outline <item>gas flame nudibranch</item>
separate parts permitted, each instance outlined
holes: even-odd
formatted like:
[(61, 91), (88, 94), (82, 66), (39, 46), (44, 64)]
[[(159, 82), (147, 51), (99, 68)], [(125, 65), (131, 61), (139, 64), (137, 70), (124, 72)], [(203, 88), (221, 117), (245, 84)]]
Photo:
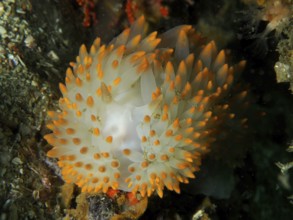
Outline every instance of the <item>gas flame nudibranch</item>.
[(149, 196), (155, 191), (162, 198), (164, 187), (180, 193), (179, 182), (188, 183), (188, 178), (195, 178), (194, 172), (199, 170), (202, 156), (208, 152), (215, 139), (214, 130), (221, 117), (231, 118), (235, 116), (227, 111), (228, 105), (221, 105), (220, 101), (228, 94), (237, 72), (241, 72), (245, 62), (232, 66), (226, 65), (226, 55), (222, 49), (219, 53), (214, 42), (203, 45), (202, 40), (192, 27), (188, 25), (178, 26), (158, 36), (156, 31), (146, 35), (147, 26), (144, 17), (140, 17), (131, 27), (126, 29), (107, 45), (101, 44), (99, 37), (95, 40), (89, 51), (82, 45), (76, 60), (66, 72), (65, 85), (60, 83), (60, 89), (64, 97), (59, 100), (60, 110), (47, 112), (51, 120), (46, 126), (53, 132), (44, 137), (54, 147), (46, 154), (50, 157), (58, 158), (58, 164), (61, 168), (64, 181), (70, 183), (74, 183), (82, 188), (82, 192), (106, 192), (110, 188), (138, 192), (143, 196)]

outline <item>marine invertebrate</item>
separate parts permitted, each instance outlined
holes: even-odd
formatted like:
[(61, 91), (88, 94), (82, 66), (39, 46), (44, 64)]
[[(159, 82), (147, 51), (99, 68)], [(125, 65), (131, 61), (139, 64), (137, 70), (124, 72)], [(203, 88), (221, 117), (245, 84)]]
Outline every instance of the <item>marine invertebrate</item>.
[(59, 84), (63, 96), (60, 100), (60, 111), (52, 111), (48, 113), (51, 120), (46, 126), (54, 132), (45, 136), (48, 143), (54, 146), (46, 155), (59, 159), (58, 163), (62, 170), (63, 179), (69, 183), (75, 183), (85, 192), (106, 192), (110, 188), (138, 192), (143, 196), (150, 195), (155, 191), (162, 197), (164, 187), (180, 193), (179, 182), (188, 183), (188, 178), (195, 178), (194, 172), (199, 170), (202, 155), (208, 152), (215, 138), (214, 134), (220, 122), (236, 117), (229, 110), (229, 105), (220, 101), (228, 94), (235, 77), (235, 73), (240, 72), (245, 63), (244, 60), (234, 66), (227, 65), (224, 49), (218, 52), (214, 41), (204, 45), (201, 38), (190, 25), (183, 25), (174, 28), (157, 37), (157, 32), (146, 35), (147, 26), (144, 17), (140, 17), (131, 27), (126, 29), (107, 45), (102, 45), (100, 39), (96, 38), (88, 53), (85, 46), (81, 46), (75, 63), (70, 64), (72, 68), (67, 68), (65, 81), (67, 85)]

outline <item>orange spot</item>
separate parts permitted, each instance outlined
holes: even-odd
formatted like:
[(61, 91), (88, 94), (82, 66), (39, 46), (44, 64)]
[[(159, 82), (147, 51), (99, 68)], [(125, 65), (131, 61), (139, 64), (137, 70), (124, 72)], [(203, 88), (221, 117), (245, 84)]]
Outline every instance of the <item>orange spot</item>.
[(185, 160), (192, 163), (193, 162), (193, 158), (192, 160), (193, 156), (191, 153), (187, 152), (184, 153)]
[(109, 181), (109, 177), (104, 177), (103, 180), (104, 183), (108, 183)]
[(83, 43), (80, 47), (79, 53), (82, 54), (86, 54), (87, 52), (87, 51), (86, 47)]
[(51, 149), (51, 150), (47, 152), (47, 156), (50, 157), (56, 157), (58, 154), (58, 150), (55, 148)]
[(176, 136), (175, 139), (177, 141), (178, 141), (182, 140), (183, 136), (180, 134)]
[(94, 190), (95, 193), (96, 191), (96, 193), (100, 191), (102, 188), (102, 186), (100, 185), (98, 186), (96, 186)]
[(172, 128), (178, 128), (179, 126), (179, 119), (177, 117), (174, 121), (172, 126), (174, 127)]
[(229, 108), (229, 106), (230, 105), (226, 104), (221, 107), (225, 110)]
[(113, 84), (117, 86), (121, 81), (121, 79), (122, 78), (118, 77), (113, 81)]
[(97, 120), (96, 117), (97, 116), (91, 115), (91, 121), (93, 121), (93, 122)]
[(100, 180), (97, 178), (93, 178), (92, 181), (92, 183), (96, 183)]
[(67, 89), (65, 85), (61, 83), (59, 83), (59, 86), (60, 90), (64, 96), (67, 92)]
[(175, 96), (172, 101), (172, 103), (176, 105), (177, 103), (178, 105), (179, 100), (180, 99), (176, 96)]
[(166, 113), (162, 115), (162, 121), (166, 121), (168, 118), (168, 114)]
[(45, 140), (50, 143), (51, 142), (55, 140), (54, 135), (52, 134), (46, 134), (44, 137)]
[(93, 155), (94, 159), (98, 159), (97, 160), (101, 158), (99, 157), (101, 157), (99, 153), (96, 153)]
[(86, 170), (91, 170), (92, 169), (92, 165), (90, 164), (86, 164), (85, 167)]
[(166, 161), (169, 159), (168, 155), (164, 154), (165, 155), (161, 155), (161, 160)]
[(77, 167), (82, 167), (83, 165), (83, 163), (81, 162), (77, 162), (73, 165)]
[(91, 65), (93, 60), (91, 56), (88, 56), (84, 57), (84, 64), (87, 70)]
[(53, 111), (48, 111), (47, 114), (49, 117), (54, 118), (56, 115), (57, 114)]
[(166, 136), (169, 137), (173, 135), (173, 131), (171, 130), (167, 130), (165, 133)]
[(192, 124), (192, 118), (188, 118), (187, 120), (186, 118), (186, 122), (188, 125)]
[(92, 96), (89, 96), (87, 99), (87, 104), (90, 108), (91, 107), (94, 105), (94, 100)]
[(67, 134), (70, 135), (74, 134), (75, 132), (75, 130), (71, 128), (67, 128), (66, 131)]
[(207, 85), (207, 89), (210, 90), (213, 88), (213, 84), (211, 80), (210, 80)]
[(72, 161), (73, 161), (77, 158), (76, 157), (75, 155), (69, 155), (67, 158), (67, 160)]
[(59, 143), (63, 145), (66, 145), (67, 144), (67, 140), (63, 138), (61, 139), (59, 139)]
[(246, 91), (244, 91), (240, 93), (238, 97), (240, 98), (238, 99), (243, 99), (247, 96), (248, 92)]
[(72, 69), (68, 67), (66, 71), (66, 76), (70, 78), (71, 78), (75, 77), (73, 75)]
[(59, 157), (59, 159), (60, 161), (67, 160), (67, 156), (65, 155), (63, 155)]
[(79, 93), (77, 93), (75, 97), (77, 101), (82, 101), (83, 99), (82, 95)]
[(78, 107), (79, 106), (75, 103), (73, 103), (72, 106), (73, 109), (77, 109)]
[(95, 128), (93, 129), (93, 133), (95, 136), (99, 136), (100, 132), (99, 128)]
[(117, 68), (119, 64), (118, 60), (114, 60), (112, 63), (112, 66), (115, 70)]
[(193, 137), (194, 139), (195, 137), (195, 139), (200, 137), (202, 135), (198, 132), (194, 132)]
[(142, 136), (141, 141), (142, 143), (143, 141), (143, 143), (147, 141), (147, 137), (146, 136)]
[(55, 128), (54, 124), (47, 124), (46, 127), (51, 130), (53, 130)]
[(154, 91), (152, 94), (152, 99), (153, 101), (156, 100), (157, 96), (158, 97)]
[(108, 85), (107, 88), (109, 92), (110, 93), (112, 89), (111, 85)]
[(100, 166), (98, 169), (99, 171), (103, 173), (103, 172), (107, 171), (106, 170), (105, 166)]
[(175, 148), (173, 147), (171, 147), (168, 149), (170, 153), (174, 153), (175, 152)]
[(150, 116), (146, 115), (145, 117), (144, 115), (144, 121), (145, 123), (149, 123), (151, 119)]
[(162, 189), (158, 188), (157, 191), (157, 193), (161, 199), (163, 197), (163, 193)]
[(145, 57), (142, 62), (138, 67), (137, 69), (137, 73), (139, 74), (146, 71), (149, 67), (149, 63)]
[(190, 139), (188, 138), (184, 140), (184, 143), (187, 144), (192, 144), (194, 142)]
[(53, 121), (54, 125), (57, 126), (61, 126), (62, 125), (63, 126), (67, 124), (67, 120), (66, 120), (62, 118), (58, 119), (60, 120)]
[(53, 132), (56, 136), (61, 135), (61, 131), (57, 129), (54, 129)]
[(164, 104), (163, 109), (164, 112), (167, 112), (169, 108), (167, 104)]
[(141, 163), (141, 167), (144, 168), (148, 167), (148, 165), (149, 165), (147, 161), (144, 161)]
[(123, 154), (127, 156), (131, 154), (131, 150), (129, 149), (124, 149), (123, 152)]
[(88, 148), (84, 146), (84, 147), (81, 148), (80, 151), (81, 154), (86, 154), (88, 152)]
[[(162, 172), (161, 174), (161, 178), (164, 179), (168, 178), (167, 177), (167, 173), (166, 172)], [(166, 186), (169, 190), (172, 190), (171, 183), (167, 183)]]
[(127, 183), (131, 182), (131, 179), (129, 177), (125, 179), (125, 183)]
[(206, 118), (210, 118), (212, 114), (212, 113), (213, 112), (209, 111), (205, 113), (204, 116)]
[(119, 177), (120, 179), (120, 173), (116, 172), (118, 173), (114, 173), (114, 178), (118, 179)]
[(204, 121), (202, 121), (198, 123), (199, 128), (200, 127), (204, 127), (206, 124), (206, 122)]
[(108, 143), (112, 143), (113, 139), (113, 137), (112, 136), (108, 136), (106, 139), (107, 144)]
[(79, 145), (81, 142), (82, 141), (78, 138), (73, 138), (72, 140), (74, 144)]
[(89, 81), (90, 81), (91, 77), (90, 73), (87, 73), (86, 76), (86, 80)]
[(82, 85), (82, 81), (78, 76), (75, 81), (76, 85), (79, 87), (83, 86)]
[(159, 96), (161, 93), (161, 89), (158, 87), (157, 87), (155, 92), (156, 96)]
[(101, 153), (102, 157), (107, 158), (111, 155), (107, 152), (103, 152)]
[(154, 141), (154, 145), (156, 146), (160, 145), (160, 141), (158, 139)]
[(137, 46), (140, 41), (142, 37), (139, 33), (138, 35), (137, 35), (134, 37), (129, 41), (128, 40), (128, 44), (129, 44), (134, 47)]
[(188, 167), (188, 164), (186, 163), (181, 163), (177, 164), (177, 167), (180, 169), (184, 169)]
[(67, 85), (70, 84), (71, 80), (69, 79), (71, 78), (65, 77), (65, 81)]
[(96, 54), (96, 49), (95, 45), (92, 45), (90, 49), (90, 54), (92, 55)]
[(188, 134), (193, 132), (194, 130), (194, 128), (192, 127), (190, 127), (186, 129), (185, 132), (185, 133), (189, 133)]
[(156, 158), (155, 154), (151, 154), (148, 156), (150, 160), (154, 160)]
[(103, 69), (99, 69), (98, 73), (98, 77), (99, 79), (103, 79), (104, 74), (102, 70)]
[(134, 167), (130, 167), (129, 166), (128, 171), (132, 173), (135, 172), (135, 168)]
[(150, 130), (149, 134), (151, 137), (155, 136), (156, 133), (155, 130)]
[(82, 116), (82, 112), (81, 111), (77, 111), (76, 114), (77, 117), (81, 117)]
[[(79, 73), (80, 75), (83, 74), (84, 70), (84, 67), (80, 64), (79, 64), (76, 71), (78, 75)], [(79, 58), (79, 57), (78, 56), (78, 58)]]
[(175, 85), (174, 81), (171, 81), (170, 83), (169, 90), (172, 91), (175, 89)]
[(149, 179), (155, 180), (157, 176), (155, 173), (151, 173), (149, 177), (151, 178)]
[(114, 160), (114, 161), (111, 162), (111, 166), (114, 168), (120, 167), (119, 166), (119, 162)]

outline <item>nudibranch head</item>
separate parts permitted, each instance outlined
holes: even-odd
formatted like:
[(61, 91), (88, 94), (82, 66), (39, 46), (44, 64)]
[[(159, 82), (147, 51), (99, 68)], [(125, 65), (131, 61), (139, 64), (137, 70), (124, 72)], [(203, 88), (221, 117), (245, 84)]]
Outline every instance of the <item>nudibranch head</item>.
[(143, 196), (150, 195), (155, 191), (162, 197), (164, 187), (180, 193), (179, 182), (188, 183), (188, 178), (195, 178), (194, 172), (199, 170), (202, 155), (209, 151), (210, 146), (214, 139), (213, 134), (220, 117), (229, 117), (226, 112), (227, 106), (220, 105), (219, 101), (227, 94), (234, 80), (234, 72), (239, 72), (243, 66), (244, 62), (229, 67), (226, 63), (224, 50), (218, 52), (214, 42), (203, 45), (195, 31), (191, 26), (183, 25), (170, 30), (158, 37), (156, 31), (146, 36), (146, 25), (144, 17), (140, 17), (131, 27), (125, 30), (111, 42), (104, 46), (99, 38), (95, 40), (89, 51), (82, 45), (76, 60), (66, 72), (65, 84), (59, 84), (63, 97), (59, 100), (60, 110), (48, 113), (51, 120), (46, 126), (53, 131), (44, 138), (54, 147), (46, 154), (50, 157), (58, 158), (58, 164), (61, 168), (64, 181), (78, 185), (85, 192), (105, 192), (110, 188), (138, 192)]

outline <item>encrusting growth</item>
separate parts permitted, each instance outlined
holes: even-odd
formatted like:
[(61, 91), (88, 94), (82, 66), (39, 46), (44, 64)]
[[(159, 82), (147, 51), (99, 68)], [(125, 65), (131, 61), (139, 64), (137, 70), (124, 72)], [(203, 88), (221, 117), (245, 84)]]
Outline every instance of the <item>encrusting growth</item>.
[(49, 112), (50, 122), (46, 125), (53, 132), (44, 137), (54, 147), (46, 154), (50, 157), (58, 158), (58, 164), (61, 168), (64, 181), (70, 183), (74, 183), (82, 188), (82, 192), (106, 192), (110, 188), (138, 192), (143, 196), (150, 196), (154, 191), (162, 198), (164, 188), (180, 192), (179, 183), (188, 183), (188, 178), (195, 178), (195, 172), (199, 170), (202, 155), (207, 153), (215, 139), (214, 133), (220, 118), (233, 118), (228, 105), (221, 105), (220, 101), (227, 95), (234, 81), (235, 73), (239, 73), (245, 64), (244, 60), (234, 66), (227, 65), (224, 50), (218, 52), (214, 41), (204, 45), (200, 37), (191, 26), (187, 25), (178, 26), (164, 33), (158, 37), (156, 32), (146, 35), (147, 26), (144, 17), (140, 17), (131, 27), (125, 30), (107, 45), (103, 45), (98, 37), (88, 51), (82, 44), (75, 63), (72, 62), (66, 72), (65, 85), (60, 82), (60, 87), (63, 97), (59, 101), (60, 111)]

